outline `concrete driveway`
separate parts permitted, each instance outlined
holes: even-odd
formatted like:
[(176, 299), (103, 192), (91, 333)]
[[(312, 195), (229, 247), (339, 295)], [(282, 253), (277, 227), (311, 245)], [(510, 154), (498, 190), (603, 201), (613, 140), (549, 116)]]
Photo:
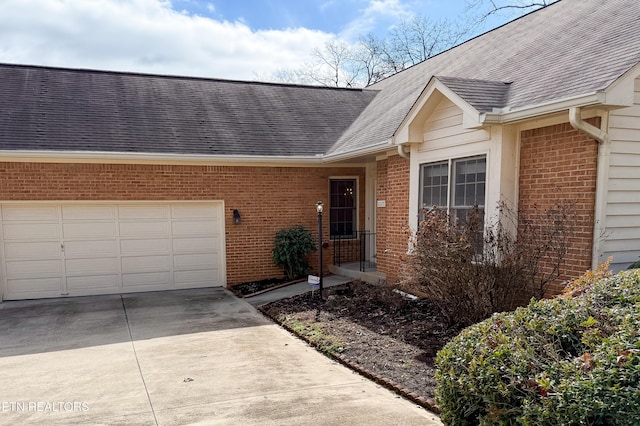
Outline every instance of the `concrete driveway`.
[(7, 302), (0, 304), (0, 424), (118, 424), (171, 425), (175, 424), (302, 425), (308, 424), (375, 425), (440, 424), (436, 416), (399, 397), (324, 357), (260, 315), (253, 307), (222, 289), (180, 291), (33, 301)]

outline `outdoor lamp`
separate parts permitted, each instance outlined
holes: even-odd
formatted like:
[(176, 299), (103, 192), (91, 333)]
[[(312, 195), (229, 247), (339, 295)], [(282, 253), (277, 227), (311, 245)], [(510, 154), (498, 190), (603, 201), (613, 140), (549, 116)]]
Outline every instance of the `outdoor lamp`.
[(322, 221), (323, 205), (322, 201), (317, 201), (316, 205), (318, 224), (318, 254), (319, 284), (319, 290), (322, 297), (323, 297), (323, 259), (322, 234)]
[(241, 222), (241, 216), (238, 209), (234, 209), (233, 212), (233, 222), (235, 225), (239, 225)]

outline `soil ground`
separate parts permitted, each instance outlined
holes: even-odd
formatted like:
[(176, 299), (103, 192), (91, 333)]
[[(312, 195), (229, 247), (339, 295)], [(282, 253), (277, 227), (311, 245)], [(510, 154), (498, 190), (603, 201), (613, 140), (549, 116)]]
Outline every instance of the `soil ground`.
[(271, 278), (262, 280), (247, 282), (230, 287), (229, 286), (229, 290), (233, 292), (237, 297), (242, 297), (262, 291), (271, 288), (276, 287), (289, 281), (284, 278)]
[(428, 406), (434, 405), (435, 377), (435, 357), (438, 350), (460, 331), (446, 326), (433, 311), (426, 300), (410, 300), (389, 288), (354, 282), (337, 294), (331, 295), (325, 303), (317, 293), (313, 296), (308, 294), (278, 301), (262, 307), (264, 313), (290, 330), (303, 337), (323, 352), (347, 362), (375, 378), (379, 378), (408, 393), (418, 396), (417, 400), (425, 400)]

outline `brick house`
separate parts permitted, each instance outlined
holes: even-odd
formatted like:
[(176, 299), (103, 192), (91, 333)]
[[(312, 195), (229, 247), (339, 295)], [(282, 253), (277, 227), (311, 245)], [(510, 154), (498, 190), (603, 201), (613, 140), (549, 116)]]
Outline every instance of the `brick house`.
[(270, 259), (275, 232), (298, 223), (316, 233), (315, 201), (325, 202), (324, 239), (330, 241), (325, 257), (327, 268), (345, 272), (334, 265), (345, 247), (359, 247), (359, 256), (376, 265), (377, 275), (395, 281), (407, 246), (406, 227), (416, 229), (420, 206), (440, 205), (459, 215), (475, 203), (484, 207), (487, 218), (497, 215), (497, 203), (505, 200), (526, 213), (563, 199), (574, 200), (579, 228), (563, 275), (573, 277), (612, 255), (614, 269), (622, 269), (640, 257), (640, 20), (640, 4), (635, 0), (563, 0), (471, 40), (365, 89), (343, 89), (0, 64), (0, 300), (232, 285), (245, 281), (282, 275)]

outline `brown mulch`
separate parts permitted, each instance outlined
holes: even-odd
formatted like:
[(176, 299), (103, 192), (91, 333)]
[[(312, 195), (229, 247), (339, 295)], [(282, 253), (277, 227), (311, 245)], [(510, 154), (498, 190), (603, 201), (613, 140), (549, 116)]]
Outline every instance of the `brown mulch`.
[(401, 393), (426, 407), (438, 411), (434, 401), (435, 383), (435, 357), (438, 350), (460, 330), (448, 328), (424, 299), (410, 300), (387, 287), (375, 286), (354, 282), (338, 293), (330, 296), (325, 303), (317, 292), (312, 296), (308, 294), (274, 302), (260, 308), (264, 313), (285, 327), (304, 338), (320, 350), (379, 382)]

